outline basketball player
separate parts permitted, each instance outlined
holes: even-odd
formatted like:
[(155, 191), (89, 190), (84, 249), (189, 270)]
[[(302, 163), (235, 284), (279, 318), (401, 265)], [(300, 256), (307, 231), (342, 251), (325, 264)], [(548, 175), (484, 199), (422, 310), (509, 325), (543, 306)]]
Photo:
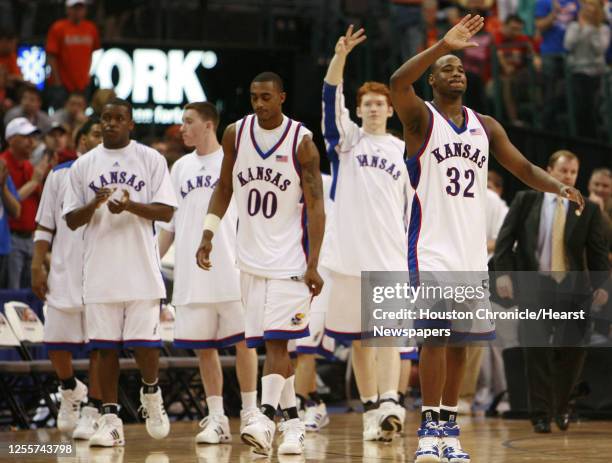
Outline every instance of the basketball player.
[(92, 149), (102, 142), (102, 134), (100, 122), (97, 116), (91, 116), (77, 131), (75, 137), (75, 144), (77, 155), (84, 154)]
[[(335, 346), (334, 339), (325, 334), (325, 318), (329, 306), (330, 290), (329, 271), (323, 267), (319, 266), (319, 272), (325, 283), (321, 292), (311, 303), (309, 325), (310, 335), (304, 338), (297, 339), (295, 343), (296, 362), (295, 371), (295, 388), (298, 399), (298, 407), (303, 419), (306, 431), (316, 432), (329, 424), (329, 418), (326, 406), (318, 394), (316, 382), (317, 377), (316, 366), (316, 357), (320, 356), (329, 359), (334, 359), (333, 353)], [(330, 196), (332, 179), (330, 175), (321, 173), (322, 180), (326, 214), (329, 214), (333, 206), (333, 202)], [(321, 260), (326, 252), (326, 239), (324, 238), (321, 250)], [(325, 237), (329, 235), (328, 226), (329, 222), (326, 221)]]
[[(494, 119), (462, 106), (462, 97), (466, 89), (466, 76), (460, 59), (449, 53), (478, 45), (469, 39), (483, 27), (483, 17), (467, 15), (436, 44), (407, 61), (391, 76), (391, 90), (394, 106), (403, 124), (408, 159), (407, 164), (414, 193), (409, 226), (409, 263), (411, 283), (418, 284), (419, 272), (455, 271), (482, 272), (487, 271), (486, 224), (485, 217), (488, 161), (490, 149), (500, 163), (527, 185), (538, 190), (552, 192), (576, 202), (583, 208), (584, 201), (578, 190), (564, 185), (530, 162), (513, 146), (501, 125)], [(420, 377), (423, 400), (422, 423), (418, 431), (419, 443), (415, 457), (415, 462), (434, 462), (465, 463), (470, 461), (469, 455), (461, 448), (457, 420), (457, 402), (466, 360), (465, 346), (439, 345), (447, 339), (423, 345), (420, 357)], [(450, 341), (486, 340), (495, 336), (491, 321), (481, 320), (470, 324), (467, 334), (458, 321), (452, 321)], [(431, 66), (429, 82), (433, 90), (433, 102), (425, 102), (416, 95), (412, 84)]]
[(84, 246), (83, 298), (86, 306), (87, 330), (92, 348), (99, 349), (100, 380), (103, 404), (99, 427), (90, 440), (90, 445), (108, 447), (124, 445), (123, 425), (118, 415), (117, 393), (119, 370), (119, 348), (133, 348), (142, 377), (140, 399), (148, 433), (158, 440), (169, 434), (170, 427), (158, 382), (158, 366), (160, 339), (160, 299), (166, 296), (161, 274), (154, 221), (170, 222), (177, 204), (165, 161), (159, 153), (130, 139), (130, 133), (134, 126), (131, 104), (122, 99), (113, 99), (104, 106), (101, 117), (103, 143), (76, 161), (71, 167), (69, 176), (70, 184), (65, 195), (63, 212), (69, 227), (73, 230), (85, 225)]
[[(60, 389), (61, 403), (57, 421), (58, 430), (71, 434), (74, 439), (88, 439), (94, 434), (102, 403), (98, 379), (97, 352), (90, 353), (89, 382), (89, 400), (87, 386), (75, 378), (72, 362), (73, 353), (84, 348), (88, 340), (85, 321), (85, 310), (82, 302), (83, 230), (71, 231), (62, 218), (62, 202), (69, 183), (68, 174), (73, 160), (55, 167), (46, 180), (36, 218), (37, 226), (34, 237), (33, 257), (31, 267), (33, 292), (42, 300), (48, 302), (44, 326), (44, 340), (52, 364), (61, 384)], [(80, 153), (89, 151), (100, 143), (99, 121), (90, 118), (79, 130), (77, 135), (80, 145)], [(45, 260), (50, 249), (52, 251), (50, 269), (48, 275)]]
[(251, 105), (255, 113), (227, 127), (223, 137), (224, 157), (219, 181), (212, 196), (204, 224), (204, 230), (197, 256), (199, 267), (211, 269), (212, 240), (234, 194), (238, 211), (237, 260), (241, 273), (241, 292), (246, 312), (245, 322), (247, 345), (252, 348), (265, 342), (266, 355), (262, 380), (262, 411), (251, 418), (241, 432), (242, 441), (254, 447), (256, 453), (266, 454), (270, 452), (275, 430), (274, 416), (279, 403), (285, 417), (280, 426), (282, 437), (278, 450), (279, 454), (302, 454), (304, 446), (304, 425), (298, 417), (294, 384), (294, 374), (287, 348), (287, 340), (308, 336), (308, 316), (311, 297), (320, 294), (323, 282), (317, 270), (325, 220), (318, 151), (308, 130), (282, 113), (282, 105), (286, 98), (281, 77), (271, 72), (265, 72), (255, 77), (250, 86)]
[(405, 234), (405, 214), (407, 201), (408, 175), (404, 162), (404, 143), (387, 132), (387, 122), (393, 113), (388, 86), (377, 82), (365, 82), (357, 92), (357, 115), (362, 121), (361, 127), (352, 121), (344, 103), (342, 81), (347, 55), (366, 38), (363, 29), (354, 32), (351, 25), (345, 35), (339, 38), (324, 80), (323, 93), (323, 116), (322, 127), (334, 179), (331, 192), (334, 203), (333, 213), (329, 215), (330, 226), (329, 249), (321, 264), (331, 271), (332, 286), (329, 312), (326, 321), (326, 334), (338, 340), (352, 341), (352, 360), (357, 386), (364, 409), (363, 420), (363, 439), (367, 441), (380, 439), (389, 440), (402, 428), (406, 410), (398, 404), (400, 357), (397, 347), (365, 347), (360, 339), (367, 335), (361, 327), (361, 271), (407, 271), (407, 248)]
[(198, 102), (185, 105), (181, 134), (186, 145), (196, 147), (193, 152), (182, 157), (173, 164), (171, 178), (179, 205), (171, 223), (162, 225), (159, 240), (162, 258), (174, 240), (175, 248), (173, 303), (176, 309), (176, 316), (174, 345), (179, 348), (194, 349), (199, 357), (200, 373), (205, 389), (209, 415), (200, 422), (203, 429), (196, 437), (196, 443), (216, 444), (230, 441), (231, 437), (228, 419), (223, 410), (223, 376), (217, 348), (236, 345), (236, 371), (242, 393), (242, 421), (246, 422), (249, 416), (257, 411), (257, 355), (254, 349), (247, 348), (244, 338), (244, 310), (240, 298), (239, 273), (235, 266), (235, 252), (237, 216), (234, 202), (228, 208), (215, 239), (215, 250), (212, 257), (217, 265), (209, 272), (205, 272), (197, 266), (194, 256), (199, 245), (200, 229), (193, 225), (203, 223), (211, 196), (220, 174), (223, 152), (216, 135), (219, 118), (215, 105), (207, 102)]

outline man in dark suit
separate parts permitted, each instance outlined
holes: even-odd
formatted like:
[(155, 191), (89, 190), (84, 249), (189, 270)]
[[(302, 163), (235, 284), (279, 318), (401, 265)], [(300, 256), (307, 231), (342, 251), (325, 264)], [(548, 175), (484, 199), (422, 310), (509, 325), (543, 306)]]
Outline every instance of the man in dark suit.
[[(541, 307), (559, 312), (575, 312), (581, 309), (586, 309), (586, 318), (577, 320), (527, 320), (520, 325), (520, 337), (524, 350), (528, 380), (530, 416), (535, 432), (546, 433), (551, 431), (550, 423), (553, 416), (560, 430), (567, 430), (569, 423), (568, 405), (571, 393), (581, 373), (586, 353), (582, 346), (586, 339), (588, 324), (588, 309), (592, 303), (600, 305), (607, 303), (608, 293), (600, 287), (609, 277), (609, 265), (607, 257), (607, 243), (600, 207), (588, 201), (580, 215), (575, 205), (556, 195), (529, 190), (517, 193), (497, 238), (494, 260), (498, 276), (496, 286), (499, 297), (514, 299), (514, 286), (518, 287), (516, 297), (521, 309), (536, 310)], [(574, 186), (578, 174), (579, 160), (575, 154), (564, 150), (555, 152), (549, 159), (547, 170), (556, 179), (569, 186)], [(513, 274), (514, 281), (507, 272), (519, 271)]]

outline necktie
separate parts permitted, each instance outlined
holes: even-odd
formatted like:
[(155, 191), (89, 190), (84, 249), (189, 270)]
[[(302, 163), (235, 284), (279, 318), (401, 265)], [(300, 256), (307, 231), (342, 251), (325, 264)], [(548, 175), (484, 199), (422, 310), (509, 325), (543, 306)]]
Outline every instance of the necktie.
[(566, 220), (566, 212), (562, 198), (558, 196), (556, 199), (556, 205), (553, 219), (552, 234), (551, 272), (553, 272), (552, 277), (559, 283), (564, 279), (565, 275), (563, 274), (567, 269), (564, 242), (564, 235)]

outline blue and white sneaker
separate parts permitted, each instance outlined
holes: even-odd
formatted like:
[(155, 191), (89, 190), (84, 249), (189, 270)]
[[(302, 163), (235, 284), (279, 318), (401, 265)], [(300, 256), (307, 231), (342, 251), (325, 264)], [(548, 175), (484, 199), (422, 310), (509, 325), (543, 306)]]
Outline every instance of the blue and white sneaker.
[(440, 461), (443, 463), (470, 463), (470, 456), (462, 448), (459, 440), (460, 430), (459, 425), (454, 421), (450, 421), (441, 426), (440, 427), (440, 431), (442, 443), (442, 457)]
[(441, 444), (440, 440), (441, 434), (437, 422), (433, 421), (423, 421), (417, 432), (419, 438), (418, 447), (415, 453), (415, 463), (440, 463), (441, 449)]

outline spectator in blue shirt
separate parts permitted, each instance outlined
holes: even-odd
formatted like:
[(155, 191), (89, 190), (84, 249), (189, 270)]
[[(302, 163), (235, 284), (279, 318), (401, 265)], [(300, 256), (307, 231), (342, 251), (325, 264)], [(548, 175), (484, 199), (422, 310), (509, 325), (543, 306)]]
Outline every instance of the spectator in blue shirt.
[(9, 174), (6, 164), (0, 159), (0, 288), (6, 288), (8, 275), (8, 257), (10, 250), (10, 233), (8, 221), (8, 216), (15, 218), (20, 216), (21, 212), (21, 206), (18, 199), (18, 193), (14, 184)]
[(544, 130), (551, 130), (560, 131), (555, 119), (556, 115), (566, 113), (562, 110), (565, 102), (564, 86), (565, 82), (564, 77), (565, 73), (564, 64), (564, 38), (566, 30), (569, 24), (576, 20), (579, 9), (579, 0), (537, 0), (535, 10), (536, 26), (542, 36), (542, 41), (540, 49), (542, 60), (542, 68), (544, 87), (544, 107), (542, 113), (542, 121)]

